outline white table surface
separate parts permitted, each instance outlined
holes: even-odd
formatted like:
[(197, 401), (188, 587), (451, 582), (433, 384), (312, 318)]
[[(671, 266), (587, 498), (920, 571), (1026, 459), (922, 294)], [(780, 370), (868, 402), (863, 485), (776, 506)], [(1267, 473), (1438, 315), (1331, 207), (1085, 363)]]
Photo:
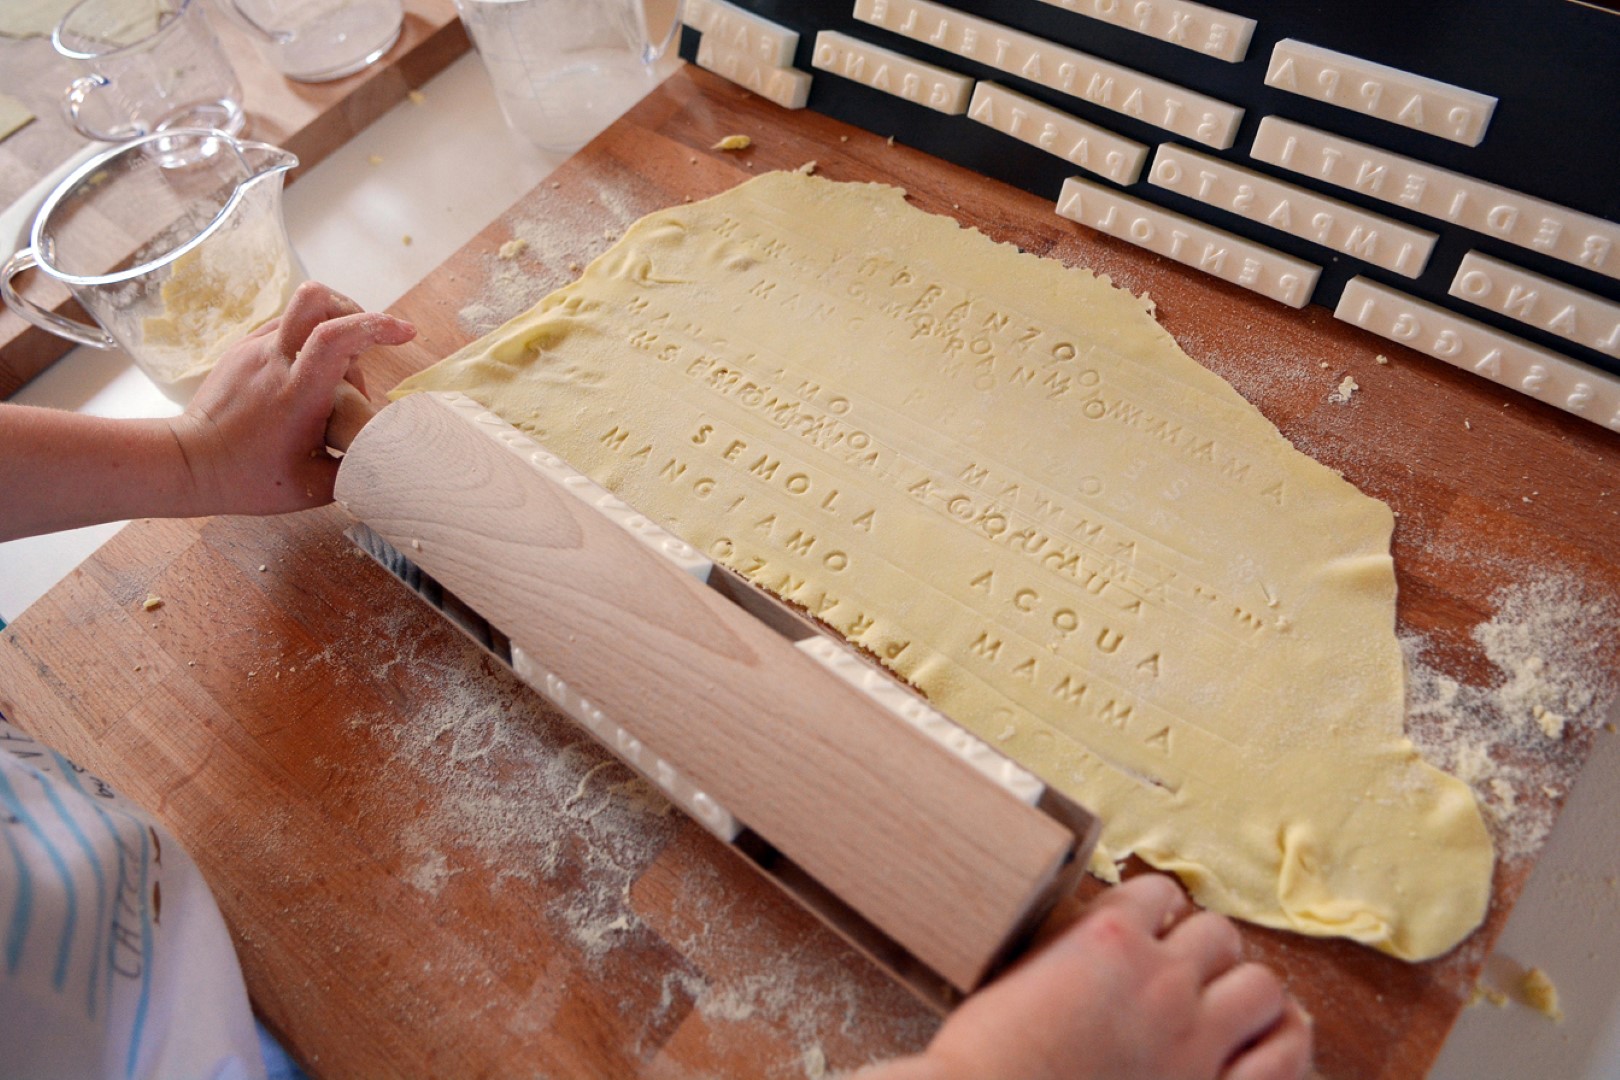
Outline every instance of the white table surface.
[[(402, 104), (305, 175), (285, 194), (289, 232), (309, 274), (374, 309), (388, 306), (559, 165), (563, 156), (537, 150), (506, 129), (477, 56), (468, 54), (423, 88), (424, 102)], [(1547, 972), (1559, 989), (1566, 1018), (1561, 1025), (1522, 1005), (1477, 1005), (1464, 1011), (1431, 1076), (1439, 1080), (1620, 1080), (1620, 842), (1620, 735), (1602, 735), (1486, 971), (1507, 974), (1533, 965)], [(170, 415), (181, 410), (118, 353), (78, 348), (25, 386), (12, 400), (115, 417)], [(118, 530), (114, 524), (0, 545), (0, 618), (14, 619)]]

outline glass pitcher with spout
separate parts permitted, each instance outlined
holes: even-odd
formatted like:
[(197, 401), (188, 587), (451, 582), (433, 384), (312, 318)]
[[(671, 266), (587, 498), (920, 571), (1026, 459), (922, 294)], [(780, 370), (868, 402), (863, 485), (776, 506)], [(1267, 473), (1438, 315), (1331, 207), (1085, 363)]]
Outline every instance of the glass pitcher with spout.
[[(305, 274), (287, 236), (282, 210), (283, 180), (298, 161), (294, 155), (268, 144), (239, 140), (219, 130), (172, 129), (129, 141), (91, 159), (67, 177), (45, 201), (33, 222), (29, 246), (13, 254), (0, 269), (0, 297), (30, 323), (72, 341), (100, 348), (121, 348), (162, 388), (184, 392), (195, 386), (227, 347), (280, 312)], [(94, 323), (86, 323), (46, 309), (18, 292), (12, 279), (34, 267), (65, 285)]]

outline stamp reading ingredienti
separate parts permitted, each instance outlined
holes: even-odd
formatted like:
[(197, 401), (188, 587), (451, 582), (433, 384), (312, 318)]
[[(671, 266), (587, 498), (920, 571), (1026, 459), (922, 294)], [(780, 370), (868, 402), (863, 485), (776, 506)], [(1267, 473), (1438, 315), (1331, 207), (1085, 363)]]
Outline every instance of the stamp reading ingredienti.
[(1620, 224), (1578, 211), (1275, 116), (1261, 119), (1250, 152), (1256, 160), (1274, 165), (1529, 249), (1611, 277), (1620, 277)]
[[(1131, 852), (1159, 865), (1200, 867), (1190, 882), (1200, 901), (1264, 924), (1318, 934), (1347, 934), (1401, 956), (1426, 957), (1448, 949), (1483, 916), (1491, 875), (1491, 844), (1469, 788), (1423, 762), (1403, 735), (1402, 658), (1394, 637), (1390, 510), (1298, 452), (1232, 388), (1184, 355), (1140, 300), (1087, 273), (1028, 255), (908, 206), (898, 189), (773, 172), (714, 199), (662, 211), (638, 222), (576, 282), (399, 389), (462, 389), (714, 560), (813, 614), (922, 690), (939, 709), (1096, 811), (1107, 824), (1094, 870), (1107, 876)], [(1324, 895), (1345, 919), (1318, 920)]]

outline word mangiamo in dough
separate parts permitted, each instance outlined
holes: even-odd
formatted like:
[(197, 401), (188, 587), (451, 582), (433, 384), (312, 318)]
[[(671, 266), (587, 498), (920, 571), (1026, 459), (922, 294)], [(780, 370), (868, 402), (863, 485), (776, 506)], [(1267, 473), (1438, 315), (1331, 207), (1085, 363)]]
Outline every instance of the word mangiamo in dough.
[(940, 709), (1099, 813), (1106, 825), (1094, 870), (1107, 877), (1128, 854), (1178, 875), (1204, 906), (1267, 926), (1360, 941), (1406, 959), (1446, 952), (1483, 919), (1494, 852), (1469, 787), (1426, 763), (1403, 734), (1403, 660), (1395, 635), (1391, 511), (1297, 450), (1227, 384), (1186, 356), (1138, 298), (1087, 272), (1032, 256), (909, 206), (899, 189), (776, 172), (714, 198), (649, 214), (570, 285), (395, 391), (464, 390), (708, 554), (829, 624), (925, 692)]

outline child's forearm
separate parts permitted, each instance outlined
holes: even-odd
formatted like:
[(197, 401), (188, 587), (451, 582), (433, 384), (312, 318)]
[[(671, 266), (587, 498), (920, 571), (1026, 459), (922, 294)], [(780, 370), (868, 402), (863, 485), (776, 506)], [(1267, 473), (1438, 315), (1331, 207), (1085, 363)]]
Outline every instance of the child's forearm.
[(338, 385), (350, 376), (355, 358), (371, 347), (403, 344), (416, 334), (413, 326), (389, 315), (363, 312), (353, 301), (316, 282), (300, 285), (282, 314), (225, 351), (181, 417), (149, 420), (111, 420), (52, 410), (0, 404), (0, 540), (132, 517), (202, 516), (221, 513), (276, 514), (315, 507), (330, 501), (338, 464), (326, 452), (326, 430)]
[(134, 517), (167, 517), (201, 515), (209, 511), (201, 506), (185, 453), (168, 419), (117, 420), (57, 410), (7, 404), (0, 406), (0, 540)]

